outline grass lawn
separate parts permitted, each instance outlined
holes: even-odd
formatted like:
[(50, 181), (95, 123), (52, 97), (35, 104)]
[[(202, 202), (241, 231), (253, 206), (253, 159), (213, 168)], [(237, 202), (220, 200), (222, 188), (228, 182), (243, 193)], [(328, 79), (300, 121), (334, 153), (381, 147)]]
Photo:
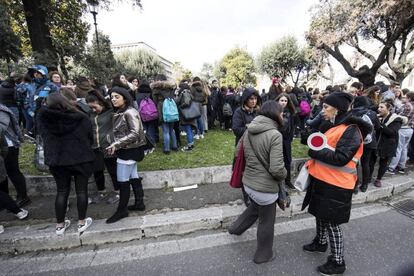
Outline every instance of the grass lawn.
[[(155, 151), (138, 164), (139, 171), (146, 171), (176, 169), (215, 166), (226, 165), (230, 165), (233, 159), (235, 138), (232, 132), (221, 130), (211, 130), (205, 135), (205, 139), (201, 140), (195, 140), (195, 147), (193, 151), (189, 152), (173, 152), (166, 156), (162, 151), (162, 145), (158, 144)], [(20, 164), (22, 172), (29, 175), (40, 175), (44, 174), (36, 169), (33, 163), (34, 149), (34, 144), (24, 143), (20, 152)], [(294, 139), (292, 146), (292, 152), (293, 158), (298, 158), (307, 157), (307, 147), (299, 143), (299, 139)], [(181, 136), (182, 145), (186, 144), (186, 136)]]

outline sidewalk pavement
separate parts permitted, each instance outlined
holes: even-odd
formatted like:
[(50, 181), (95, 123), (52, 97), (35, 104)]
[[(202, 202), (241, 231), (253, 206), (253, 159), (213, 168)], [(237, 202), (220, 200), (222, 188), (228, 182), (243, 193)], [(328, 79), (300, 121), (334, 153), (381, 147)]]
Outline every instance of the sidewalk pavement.
[[(140, 171), (139, 174), (143, 179), (143, 185), (145, 190), (156, 189), (171, 189), (175, 187), (182, 187), (197, 184), (205, 185), (206, 184), (214, 184), (226, 182), (230, 180), (232, 170), (232, 166), (228, 165), (226, 166), (219, 166), (183, 169), (156, 171)], [(56, 187), (53, 177), (49, 175), (44, 176), (27, 176), (27, 187), (29, 195), (55, 195)], [(296, 175), (307, 158), (300, 159), (293, 159), (291, 167), (292, 177)], [(112, 190), (112, 186), (109, 175), (106, 178), (106, 189)], [(90, 191), (96, 191), (96, 186), (92, 178), (89, 187)]]
[[(188, 234), (194, 232), (204, 230), (224, 229), (245, 209), (239, 200), (230, 204), (211, 206), (190, 210), (153, 210), (142, 215), (138, 213), (131, 213), (131, 217), (124, 219), (117, 223), (108, 225), (104, 219), (96, 219), (104, 216), (98, 216), (103, 208), (98, 208), (93, 225), (82, 234), (78, 234), (73, 226), (69, 228), (63, 237), (56, 236), (54, 229), (54, 223), (44, 223), (44, 221), (29, 220), (28, 225), (22, 225), (7, 227), (5, 233), (0, 235), (0, 253), (13, 253), (17, 254), (25, 252), (56, 249), (64, 249), (91, 245), (95, 246), (110, 243), (126, 242), (136, 240)], [(414, 172), (403, 176), (397, 176), (383, 180), (383, 187), (379, 188), (370, 186), (367, 192), (354, 195), (353, 204), (372, 202), (398, 194), (412, 187), (414, 183)], [(296, 193), (291, 196), (292, 202), (291, 207), (283, 212), (278, 210), (277, 217), (295, 221), (295, 216), (305, 212), (300, 211), (304, 193)], [(217, 189), (217, 194), (230, 194), (229, 200), (239, 195), (241, 191), (232, 189), (225, 184), (218, 184), (201, 186), (200, 192)], [(173, 202), (185, 204), (192, 200), (186, 195), (178, 196), (180, 192), (171, 196)], [(196, 197), (194, 201), (203, 201)], [(147, 202), (151, 202), (153, 198), (148, 198)], [(165, 197), (161, 197), (162, 203)], [(77, 224), (73, 219), (72, 223)]]

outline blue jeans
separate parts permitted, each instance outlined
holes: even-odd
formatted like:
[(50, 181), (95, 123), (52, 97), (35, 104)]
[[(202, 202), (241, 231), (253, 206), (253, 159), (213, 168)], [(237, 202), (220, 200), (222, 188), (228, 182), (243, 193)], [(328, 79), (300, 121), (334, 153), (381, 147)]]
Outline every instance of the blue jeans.
[(8, 107), (12, 112), (14, 115), (17, 122), (19, 122), (19, 111), (18, 107)]
[(188, 145), (193, 145), (194, 141), (193, 133), (192, 128), (192, 126), (188, 124), (186, 125), (182, 125), (182, 127), (186, 133), (187, 141)]
[(204, 134), (204, 123), (202, 117), (200, 117), (196, 119), (197, 125), (197, 134), (202, 135)]
[(137, 169), (137, 165), (136, 162), (132, 164), (126, 164), (118, 163), (117, 161), (117, 181), (120, 182), (126, 182), (130, 180), (130, 179), (139, 178)]
[(170, 150), (170, 138), (172, 141), (172, 147), (173, 149), (177, 149), (177, 142), (174, 130), (174, 123), (167, 123), (163, 122), (162, 124), (163, 136), (163, 149), (165, 152), (169, 152)]
[(397, 166), (402, 169), (405, 169), (406, 166), (408, 149), (411, 138), (413, 134), (413, 129), (409, 128), (401, 128), (399, 131), (399, 141), (395, 156), (393, 157), (389, 166), (390, 169), (395, 170)]
[(26, 109), (22, 111), (25, 119), (25, 128), (26, 130), (31, 132), (33, 129), (34, 124), (33, 119), (33, 117), (29, 115), (28, 110)]
[(158, 126), (158, 120), (153, 120), (155, 121), (143, 122), (143, 126), (148, 136), (151, 141), (155, 145), (157, 139), (156, 138), (156, 129)]

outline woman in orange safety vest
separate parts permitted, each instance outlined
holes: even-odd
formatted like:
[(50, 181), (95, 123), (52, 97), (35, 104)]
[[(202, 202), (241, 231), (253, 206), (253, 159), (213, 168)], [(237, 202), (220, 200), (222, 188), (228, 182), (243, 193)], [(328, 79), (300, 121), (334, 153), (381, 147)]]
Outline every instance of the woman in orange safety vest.
[(328, 245), (328, 237), (331, 248), (331, 253), (326, 263), (318, 267), (318, 271), (326, 275), (341, 274), (346, 270), (343, 249), (343, 238), (341, 229), (339, 225), (349, 221), (353, 191), (357, 178), (357, 172), (356, 167), (361, 157), (363, 149), (363, 140), (367, 133), (370, 133), (371, 126), (362, 119), (351, 115), (348, 109), (353, 99), (350, 94), (342, 92), (334, 92), (325, 99), (322, 110), (324, 119), (330, 121), (331, 127), (324, 133), (327, 138), (327, 146), (320, 151), (309, 150), (310, 159), (306, 164), (311, 178), (311, 182), (303, 203), (303, 209), (309, 204), (308, 212), (316, 217), (316, 236), (311, 243), (303, 246), (304, 250), (310, 252), (326, 252)]

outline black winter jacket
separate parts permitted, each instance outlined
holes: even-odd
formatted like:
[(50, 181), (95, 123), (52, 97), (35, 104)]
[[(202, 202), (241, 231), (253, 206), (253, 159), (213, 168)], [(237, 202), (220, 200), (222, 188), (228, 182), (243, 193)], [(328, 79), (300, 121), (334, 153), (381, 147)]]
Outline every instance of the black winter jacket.
[(380, 127), (380, 123), (376, 113), (367, 107), (357, 107), (352, 110), (352, 115), (361, 118), (364, 114), (368, 116), (370, 119), (373, 125), (373, 132), (372, 139), (371, 143), (365, 144), (364, 143), (364, 148), (371, 149), (376, 149), (377, 147), (377, 141), (376, 134)]
[(377, 149), (377, 156), (384, 158), (390, 158), (395, 156), (399, 138), (399, 134), (398, 133), (403, 123), (403, 119), (395, 113), (390, 113), (387, 117), (380, 121), (380, 127), (377, 133), (378, 146)]
[[(344, 189), (330, 184), (312, 177), (311, 178), (311, 183), (308, 189), (302, 206), (302, 210), (309, 204), (308, 212), (317, 218), (329, 222), (340, 224), (348, 222), (350, 215), (352, 199), (353, 189)], [(338, 166), (343, 166), (350, 162), (356, 153), (367, 133), (371, 132), (371, 125), (360, 118), (355, 117), (348, 114), (341, 115), (343, 116), (338, 116), (334, 126), (342, 124), (350, 125), (339, 140), (334, 151), (327, 149), (317, 151), (309, 150), (309, 156), (314, 159), (319, 160), (331, 165)], [(362, 135), (361, 138), (360, 131)]]
[(95, 157), (92, 147), (93, 141), (92, 126), (88, 116), (80, 112), (73, 112), (50, 109), (46, 107), (42, 107), (39, 112), (38, 119), (39, 131), (44, 143), (45, 163), (51, 167), (64, 166), (72, 166), (93, 161)]
[(15, 96), (15, 86), (14, 84), (7, 81), (3, 81), (0, 86), (0, 103), (8, 107), (17, 107), (17, 104)]
[[(232, 119), (232, 130), (236, 137), (235, 144), (236, 145), (242, 136), (245, 131), (247, 126), (256, 116), (257, 112), (261, 105), (261, 99), (258, 94), (256, 90), (252, 89), (244, 89), (243, 93), (241, 98), (242, 106), (237, 108), (234, 112)], [(255, 108), (253, 110), (249, 110), (245, 107), (249, 98), (255, 94), (257, 98), (257, 103)]]

